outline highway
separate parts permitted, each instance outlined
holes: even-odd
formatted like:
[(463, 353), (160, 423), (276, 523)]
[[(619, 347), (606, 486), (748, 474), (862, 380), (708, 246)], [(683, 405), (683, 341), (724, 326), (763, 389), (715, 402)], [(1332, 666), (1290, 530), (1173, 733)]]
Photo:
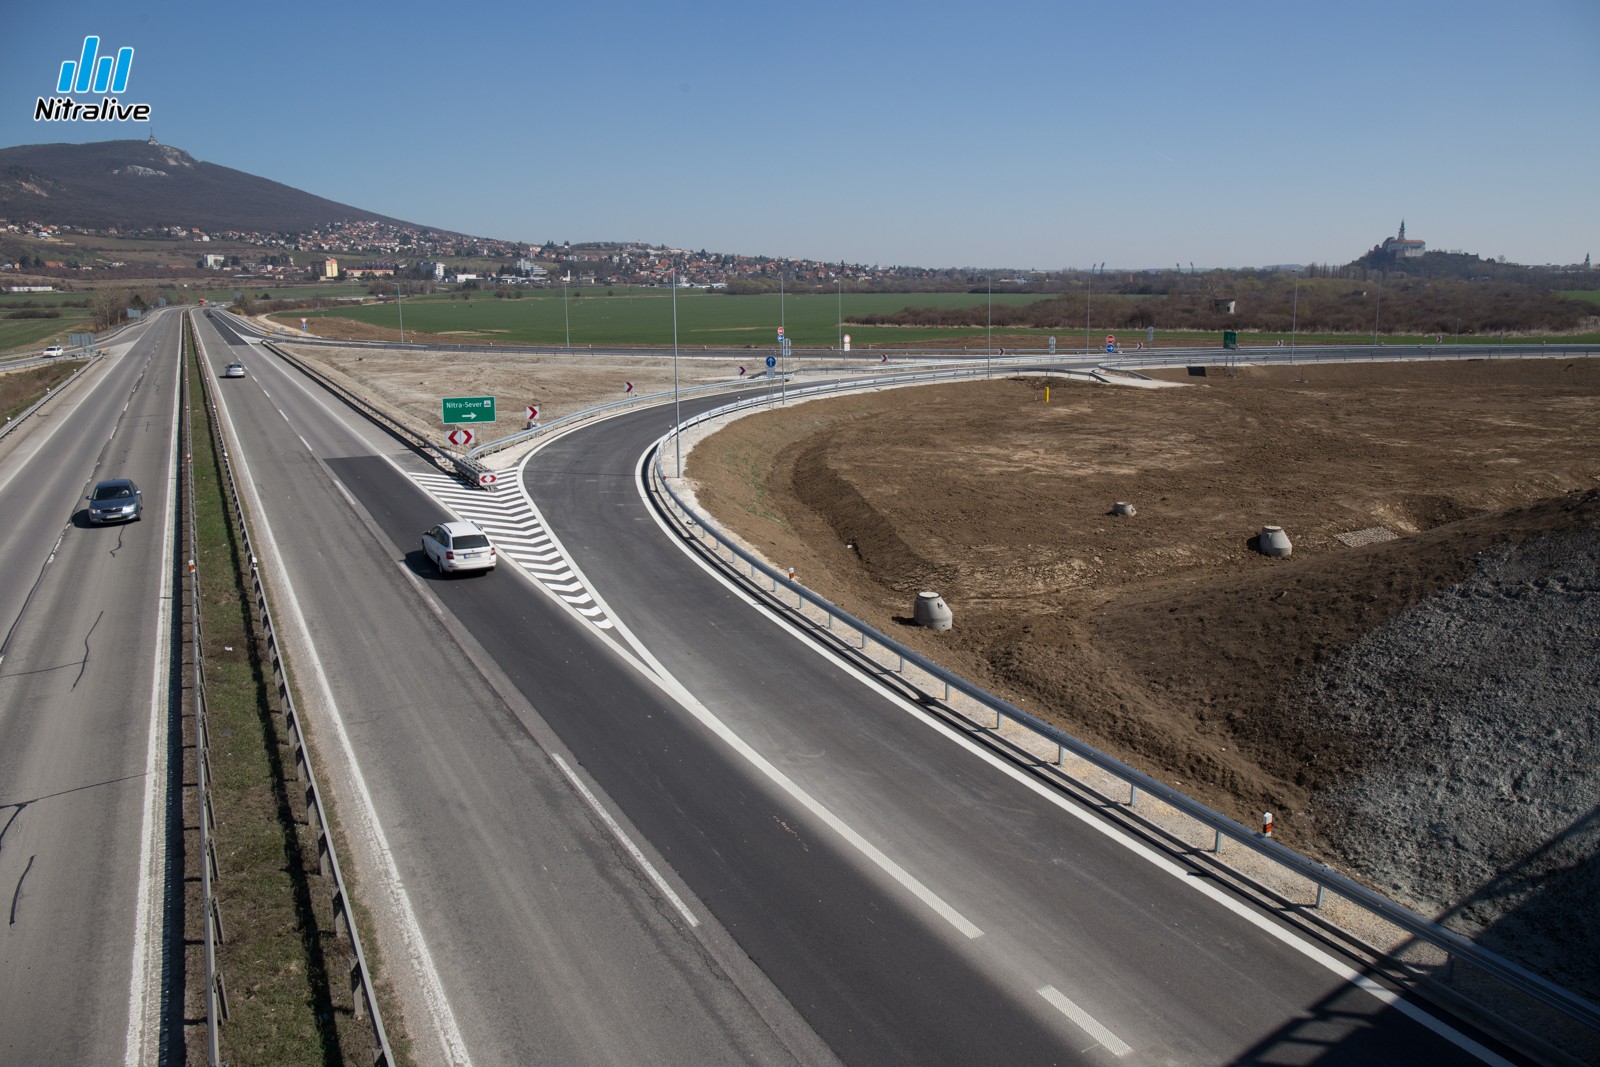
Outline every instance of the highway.
[[(523, 478), (543, 522), (560, 540), (563, 584), (524, 581), (505, 564), (491, 577), (438, 582), (415, 548), (417, 532), (439, 512), (419, 491), (451, 492), (402, 447), (340, 416), (355, 439), (314, 436), (315, 407), (296, 399), (282, 410), (388, 552), (392, 573), (439, 605), (405, 620), (403, 588), (391, 606), (365, 604), (342, 625), (313, 621), (309, 636), (331, 677), (358, 670), (362, 653), (401, 673), (410, 702), (392, 697), (380, 732), (345, 710), (366, 780), (405, 782), (407, 789), (373, 786), (375, 810), (407, 827), (441, 808), (475, 828), (446, 847), (430, 835), (414, 843), (431, 856), (401, 879), (420, 902), (413, 907), (474, 1063), (515, 1055), (520, 1019), (499, 1014), (485, 980), (518, 987), (534, 980), (493, 943), (521, 933), (462, 928), (426, 901), (473, 898), (472, 914), (513, 913), (528, 881), (491, 875), (523, 850), (494, 845), (500, 835), (526, 832), (493, 814), (527, 774), (559, 813), (571, 800), (546, 763), (573, 768), (632, 833), (684, 903), (669, 905), (627, 856), (593, 857), (596, 876), (639, 882), (683, 935), (729, 941), (758, 967), (764, 991), (791, 1008), (822, 1047), (845, 1063), (1104, 1062), (1472, 1062), (1475, 1048), (1411, 1004), (1354, 987), (1331, 948), (1300, 949), (1297, 937), (1168, 857), (1151, 857), (1065, 798), (1041, 789), (861, 682), (775, 625), (743, 593), (712, 578), (654, 522), (634, 475), (640, 455), (665, 426), (662, 410), (634, 412), (565, 435), (533, 456)], [(294, 580), (299, 593), (338, 586), (309, 619), (383, 579), (353, 558)], [(440, 698), (414, 699), (427, 674), (454, 674), (470, 655), (494, 691), (479, 695), (462, 676)], [(322, 551), (362, 540), (329, 494)], [(468, 506), (518, 510), (516, 495), (459, 493)], [(453, 974), (452, 955), (463, 939), (473, 947), (477, 977)], [(490, 757), (490, 736), (525, 736), (528, 750)], [(255, 379), (281, 399), (292, 380), (262, 366)], [(592, 921), (566, 897), (556, 927)], [(487, 891), (461, 884), (454, 872), (476, 864)], [(685, 1059), (657, 1049), (653, 1062), (707, 1062), (704, 1054)], [(243, 449), (258, 470), (253, 432), (241, 430)], [(573, 956), (573, 974), (604, 962)], [(616, 988), (608, 1012), (635, 995)], [(412, 852), (389, 840), (401, 863)]]
[[(623, 705), (665, 716), (666, 699), (627, 667), (609, 641), (539, 594), (507, 564), (490, 576), (440, 579), (420, 552), (419, 533), (444, 514), (414, 480), (432, 472), (419, 458), (260, 350), (236, 344), (199, 316), (200, 341), (215, 374), (237, 357), (249, 376), (217, 383), (244, 490), (264, 517), (255, 534), (269, 574), (293, 589), (274, 610), (300, 677), (301, 707), (354, 846), (366, 904), (378, 913), (384, 955), (424, 1062), (489, 1064), (554, 1063), (837, 1063), (728, 935), (679, 910), (567, 776), (579, 763), (544, 723), (552, 705), (577, 716)], [(477, 628), (512, 635), (492, 656), (475, 637)]]
[[(1164, 854), (842, 668), (706, 568), (657, 522), (636, 478), (640, 456), (666, 426), (663, 409), (634, 411), (560, 436), (526, 461), (517, 490), (468, 491), (281, 361), (202, 313), (196, 325), (212, 373), (239, 359), (248, 377), (214, 383), (324, 786), (333, 793), (357, 886), (420, 1064), (1445, 1063), (1520, 1061), (1374, 984), (1349, 980), (1359, 963), (1302, 937), (1174, 856)], [(17, 892), (0, 966), (0, 1062), (153, 1062), (161, 999), (139, 980), (160, 967), (161, 859), (165, 736), (165, 587), (175, 567), (159, 536), (170, 492), (174, 363), (139, 355), (176, 348), (175, 313), (108, 365), (57, 429), (44, 422), (0, 449), (0, 498), (11, 565), (0, 585), (0, 620), (16, 619), (0, 659), (0, 882)], [(443, 580), (421, 555), (417, 535), (447, 510), (491, 515), (505, 556), (493, 575)], [(70, 518), (99, 462), (144, 484), (147, 520), (122, 529), (78, 529)], [(71, 1038), (32, 1025), (66, 1003), (74, 1012)]]
[[(174, 454), (177, 405), (178, 316), (164, 312), (111, 345), (110, 355), (1, 443), (0, 449), (0, 708), (0, 901), (8, 919), (0, 938), (0, 1062), (20, 1064), (153, 1063), (164, 1034), (178, 1032), (182, 1009), (163, 995), (182, 988), (164, 981), (163, 959), (182, 938), (173, 894), (181, 891), (180, 848), (168, 846), (181, 818), (175, 754), (177, 704), (169, 697), (174, 620), (169, 606), (176, 565), (171, 550)], [(84, 496), (95, 480), (130, 476), (143, 488), (144, 519), (123, 526), (89, 527), (83, 518)]]

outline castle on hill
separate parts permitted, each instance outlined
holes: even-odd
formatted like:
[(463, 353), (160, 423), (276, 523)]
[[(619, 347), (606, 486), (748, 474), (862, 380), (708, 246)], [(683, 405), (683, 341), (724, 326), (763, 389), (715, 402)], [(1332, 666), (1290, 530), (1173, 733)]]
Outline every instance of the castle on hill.
[(1409, 258), (1422, 256), (1426, 250), (1425, 242), (1413, 239), (1407, 239), (1405, 223), (1402, 219), (1397, 236), (1385, 239), (1381, 246), (1381, 251), (1397, 258)]

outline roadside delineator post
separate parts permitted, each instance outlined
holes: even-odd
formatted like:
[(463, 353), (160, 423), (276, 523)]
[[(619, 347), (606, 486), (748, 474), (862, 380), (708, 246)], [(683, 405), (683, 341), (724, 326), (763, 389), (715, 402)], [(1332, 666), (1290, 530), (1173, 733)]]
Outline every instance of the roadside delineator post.
[(1265, 812), (1263, 816), (1263, 835), (1270, 838), (1273, 834), (1273, 814), (1270, 812)]

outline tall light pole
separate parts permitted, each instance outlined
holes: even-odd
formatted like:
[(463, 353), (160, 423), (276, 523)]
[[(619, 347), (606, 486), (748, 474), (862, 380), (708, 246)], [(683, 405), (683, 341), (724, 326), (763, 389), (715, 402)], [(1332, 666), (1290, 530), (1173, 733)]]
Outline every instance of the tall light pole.
[(1090, 350), (1090, 321), (1092, 306), (1092, 286), (1094, 274), (1094, 265), (1092, 262), (1089, 273), (1088, 288), (1086, 303), (1086, 313), (1084, 347), (1086, 355)]
[(1378, 286), (1375, 310), (1375, 315), (1373, 339), (1372, 345), (1375, 349), (1378, 345), (1378, 339), (1379, 325), (1381, 313), (1381, 301), (1383, 278), (1381, 272)]
[(1291, 349), (1291, 364), (1294, 360), (1297, 332), (1297, 311), (1298, 289), (1299, 272), (1297, 269), (1294, 273), (1294, 290), (1292, 306)]
[(568, 310), (568, 282), (570, 277), (570, 273), (563, 278), (563, 313), (565, 330), (566, 348), (569, 354), (571, 349), (570, 334), (570, 320)]
[(986, 379), (992, 376), (991, 364), (992, 358), (992, 275), (987, 275), (986, 282), (988, 297), (988, 307), (986, 333)]
[(678, 322), (676, 308), (676, 273), (674, 268), (672, 275), (672, 304), (674, 347), (673, 367), (674, 381), (675, 426), (674, 439), (676, 456), (677, 478), (682, 479), (681, 432), (681, 406), (679, 396), (678, 357)]
[(843, 349), (842, 345), (843, 341), (842, 324), (842, 280), (836, 277), (836, 291), (838, 302), (838, 350), (842, 353)]
[(397, 311), (399, 322), (400, 343), (404, 345), (403, 308), (403, 299), (401, 290), (401, 286), (397, 283), (396, 289), (397, 305)]

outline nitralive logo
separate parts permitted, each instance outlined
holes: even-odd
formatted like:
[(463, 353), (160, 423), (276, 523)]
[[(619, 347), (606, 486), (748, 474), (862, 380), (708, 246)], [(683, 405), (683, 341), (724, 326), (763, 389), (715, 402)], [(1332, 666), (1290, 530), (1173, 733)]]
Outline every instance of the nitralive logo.
[[(79, 59), (62, 61), (56, 89), (59, 96), (37, 98), (34, 121), (149, 121), (151, 112), (150, 104), (123, 104), (113, 95), (126, 92), (134, 51), (133, 47), (122, 47), (113, 55), (99, 56), (99, 36), (86, 36)], [(64, 94), (84, 95), (91, 93), (103, 97), (98, 101), (81, 103)]]

